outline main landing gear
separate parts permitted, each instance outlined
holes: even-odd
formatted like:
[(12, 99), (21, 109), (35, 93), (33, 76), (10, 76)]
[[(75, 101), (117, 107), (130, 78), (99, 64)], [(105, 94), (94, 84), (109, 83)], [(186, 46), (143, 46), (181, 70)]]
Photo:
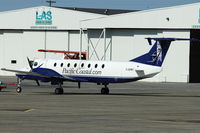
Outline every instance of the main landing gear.
[(107, 87), (108, 83), (102, 85), (106, 86), (105, 87), (101, 89), (101, 94), (109, 94), (109, 88)]
[(64, 91), (61, 84), (63, 83), (59, 83), (59, 87), (55, 89), (55, 94), (63, 94), (64, 92)]
[(64, 92), (63, 88), (62, 87), (60, 88), (56, 88), (55, 90), (55, 94), (63, 94)]

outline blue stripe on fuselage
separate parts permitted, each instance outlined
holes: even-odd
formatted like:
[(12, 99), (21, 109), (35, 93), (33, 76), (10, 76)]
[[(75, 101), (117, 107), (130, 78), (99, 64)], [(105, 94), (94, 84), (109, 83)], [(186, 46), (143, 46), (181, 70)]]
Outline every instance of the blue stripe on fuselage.
[(31, 71), (39, 74), (48, 76), (53, 78), (48, 78), (37, 76), (30, 75), (24, 74), (17, 74), (15, 75), (22, 79), (39, 80), (43, 82), (47, 82), (54, 81), (56, 78), (60, 80), (67, 80), (71, 79), (71, 81), (80, 82), (87, 82), (104, 83), (118, 83), (134, 81), (141, 79), (142, 78), (127, 77), (121, 78), (123, 77), (112, 77), (94, 76), (88, 76), (78, 75), (74, 76), (70, 75), (64, 75), (64, 76), (55, 71), (51, 69), (43, 68), (36, 68)]
[(142, 78), (128, 78), (114, 77), (96, 77), (82, 76), (68, 76), (71, 78), (79, 82), (88, 82), (103, 83), (119, 83), (126, 82), (135, 81), (140, 79)]

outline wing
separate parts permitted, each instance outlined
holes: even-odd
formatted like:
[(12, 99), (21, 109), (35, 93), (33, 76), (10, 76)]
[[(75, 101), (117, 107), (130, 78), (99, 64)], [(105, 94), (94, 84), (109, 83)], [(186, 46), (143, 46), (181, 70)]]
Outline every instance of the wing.
[(0, 70), (4, 71), (13, 72), (20, 74), (24, 74), (32, 76), (43, 77), (41, 78), (46, 78), (54, 80), (63, 80), (74, 81), (74, 79), (70, 78), (65, 76), (65, 77), (50, 69), (41, 68), (37, 69), (33, 69), (32, 71), (26, 71), (16, 70), (3, 68)]
[(3, 68), (0, 70), (4, 71), (13, 72), (23, 74), (32, 75), (33, 76), (37, 76), (41, 77), (50, 78), (49, 76), (40, 74), (38, 73), (33, 72), (29, 71), (30, 72), (26, 71), (16, 70)]

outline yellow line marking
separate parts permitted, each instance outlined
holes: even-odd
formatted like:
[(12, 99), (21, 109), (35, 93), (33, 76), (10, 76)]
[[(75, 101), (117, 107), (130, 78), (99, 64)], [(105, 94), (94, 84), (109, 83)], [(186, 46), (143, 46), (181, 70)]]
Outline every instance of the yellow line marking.
[(36, 109), (29, 109), (27, 110), (23, 111), (25, 112), (31, 112), (35, 110)]

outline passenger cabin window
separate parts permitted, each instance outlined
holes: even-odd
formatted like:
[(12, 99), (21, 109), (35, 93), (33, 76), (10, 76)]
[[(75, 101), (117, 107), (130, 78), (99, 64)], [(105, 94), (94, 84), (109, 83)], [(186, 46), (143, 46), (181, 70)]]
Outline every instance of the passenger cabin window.
[(84, 67), (84, 63), (83, 64), (82, 62), (81, 67)]
[(60, 66), (63, 67), (63, 63), (62, 62)]
[(88, 68), (92, 67), (91, 66), (91, 64), (88, 64)]
[(67, 67), (70, 67), (70, 63), (69, 64), (68, 62)]
[(104, 66), (106, 65), (102, 64), (102, 68), (106, 67)]
[(75, 68), (77, 65), (77, 63), (75, 63), (74, 66)]
[(56, 67), (57, 63), (54, 63), (54, 67)]
[(99, 67), (97, 66), (99, 65), (95, 64), (95, 68)]

